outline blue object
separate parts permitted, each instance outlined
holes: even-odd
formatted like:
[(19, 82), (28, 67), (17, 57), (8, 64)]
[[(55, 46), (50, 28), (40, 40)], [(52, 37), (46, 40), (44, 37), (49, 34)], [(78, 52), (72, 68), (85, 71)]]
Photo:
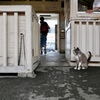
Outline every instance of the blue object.
[(47, 35), (41, 35), (41, 41), (40, 45), (41, 43), (41, 48), (45, 46), (43, 45), (46, 45), (47, 37)]

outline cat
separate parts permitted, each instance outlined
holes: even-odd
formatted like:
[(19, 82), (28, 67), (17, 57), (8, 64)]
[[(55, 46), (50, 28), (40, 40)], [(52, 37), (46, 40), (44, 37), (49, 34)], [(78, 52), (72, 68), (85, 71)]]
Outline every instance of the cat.
[(89, 54), (87, 59), (86, 55), (77, 47), (77, 48), (74, 47), (73, 53), (75, 56), (76, 63), (76, 67), (74, 69), (80, 70), (81, 69), (87, 69), (88, 67), (88, 63), (90, 62), (92, 55), (90, 51), (88, 51)]

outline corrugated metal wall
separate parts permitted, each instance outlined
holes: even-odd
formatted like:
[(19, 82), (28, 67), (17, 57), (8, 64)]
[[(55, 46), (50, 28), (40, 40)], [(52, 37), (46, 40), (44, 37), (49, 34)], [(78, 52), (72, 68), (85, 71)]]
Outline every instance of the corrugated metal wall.
[[(15, 19), (14, 13), (6, 13), (7, 17), (6, 15), (6, 21), (5, 19), (6, 23), (6, 27), (7, 31), (6, 37), (7, 35), (6, 39), (7, 37), (7, 65), (10, 66), (14, 66), (15, 61), (14, 63), (15, 48), (15, 28), (14, 27), (15, 23), (14, 19), (15, 21), (14, 17)], [(3, 53), (4, 44), (3, 39), (4, 41), (3, 32), (4, 30), (3, 29), (4, 21), (3, 23), (3, 18), (4, 18), (3, 14), (4, 13), (0, 14), (0, 66), (4, 65), (3, 64), (3, 55), (4, 51)], [(18, 42), (19, 50), (20, 52), (20, 47), (21, 37), (20, 33), (23, 33), (24, 35), (24, 39), (25, 37), (25, 33), (26, 35), (25, 30), (26, 32), (25, 27), (25, 14), (21, 15), (23, 14), (19, 14), (18, 17), (18, 27), (19, 31), (18, 34), (19, 32), (18, 36), (19, 44)], [(24, 47), (23, 49), (23, 44), (22, 42), (22, 46), (21, 50), (22, 48), (21, 60), (20, 64), (23, 65), (24, 65), (24, 51), (23, 53), (24, 49), (23, 51)]]

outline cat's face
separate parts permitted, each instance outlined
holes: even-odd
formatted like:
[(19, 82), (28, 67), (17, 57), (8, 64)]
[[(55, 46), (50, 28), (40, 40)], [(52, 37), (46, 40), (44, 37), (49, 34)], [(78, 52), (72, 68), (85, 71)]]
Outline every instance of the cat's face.
[(78, 55), (80, 51), (81, 50), (77, 47), (76, 49), (74, 46), (73, 54)]

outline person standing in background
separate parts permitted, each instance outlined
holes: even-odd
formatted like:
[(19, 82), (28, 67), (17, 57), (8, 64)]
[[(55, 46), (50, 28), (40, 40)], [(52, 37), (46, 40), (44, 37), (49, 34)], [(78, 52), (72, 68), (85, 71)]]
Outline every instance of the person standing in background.
[(94, 12), (99, 12), (100, 10), (100, 0), (94, 0), (93, 5), (93, 9), (87, 10), (86, 13), (90, 13), (90, 14)]
[(44, 52), (46, 55), (46, 47), (47, 35), (50, 28), (48, 24), (46, 24), (48, 23), (44, 21), (44, 17), (40, 17), (40, 31), (41, 39), (40, 40), (41, 44), (40, 42), (41, 48), (40, 46), (41, 50), (41, 54), (43, 54), (42, 49), (44, 46)]

